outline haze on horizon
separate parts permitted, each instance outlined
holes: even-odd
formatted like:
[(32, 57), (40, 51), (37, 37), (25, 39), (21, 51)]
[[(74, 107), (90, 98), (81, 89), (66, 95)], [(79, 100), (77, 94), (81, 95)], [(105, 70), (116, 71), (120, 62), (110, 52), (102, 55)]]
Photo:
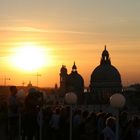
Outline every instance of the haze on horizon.
[[(23, 81), (27, 84), (30, 80), (36, 86), (36, 73), (38, 72), (42, 75), (39, 79), (39, 86), (54, 86), (55, 83), (59, 84), (59, 74), (62, 64), (68, 68), (68, 73), (70, 73), (74, 60), (78, 68), (78, 72), (83, 76), (85, 82), (85, 86), (88, 86), (90, 81), (90, 76), (95, 67), (100, 63), (101, 54), (104, 48), (104, 45), (107, 45), (107, 48), (110, 54), (112, 64), (119, 70), (122, 78), (123, 84), (137, 83), (140, 82), (139, 72), (140, 66), (140, 32), (139, 28), (140, 24), (140, 1), (136, 0), (99, 0), (23, 0), (0, 0), (0, 64), (1, 68), (0, 77), (0, 84), (4, 85), (4, 77), (12, 79), (6, 82), (9, 84), (21, 85)], [(38, 70), (34, 71), (26, 71), (19, 69), (10, 61), (10, 56), (15, 55), (15, 48), (21, 47), (27, 41), (38, 45), (36, 46), (45, 48), (48, 59), (51, 59), (51, 63), (48, 63)]]

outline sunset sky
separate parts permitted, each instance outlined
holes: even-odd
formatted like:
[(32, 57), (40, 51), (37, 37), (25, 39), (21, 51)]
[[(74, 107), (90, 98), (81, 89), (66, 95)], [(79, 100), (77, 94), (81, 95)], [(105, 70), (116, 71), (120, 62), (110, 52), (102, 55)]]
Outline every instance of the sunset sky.
[[(85, 82), (85, 86), (89, 85), (91, 73), (100, 62), (101, 54), (105, 44), (110, 54), (112, 63), (120, 72), (122, 79), (124, 85), (132, 83), (136, 83), (140, 82), (140, 9), (140, 0), (0, 0), (0, 84), (4, 86), (4, 79), (11, 79), (6, 81), (7, 85), (15, 84), (16, 85), (22, 85), (23, 80), (27, 85), (30, 80), (35, 86), (37, 82), (36, 72), (42, 75), (39, 78), (39, 86), (43, 86), (48, 87), (53, 86), (56, 82), (59, 86), (59, 73), (62, 65), (66, 65), (69, 74), (74, 61), (75, 61), (78, 68), (78, 72), (83, 76)], [(34, 67), (32, 69), (24, 69), (23, 65), (25, 66), (25, 62), (29, 60), (37, 63), (37, 61), (33, 54), (35, 54), (39, 51), (44, 57), (39, 59), (42, 66), (39, 70)], [(25, 49), (21, 52), (22, 49), (28, 47), (37, 47), (36, 51)], [(30, 63), (25, 67), (30, 67)], [(14, 61), (15, 59), (20, 61)], [(40, 61), (43, 59), (44, 62)]]

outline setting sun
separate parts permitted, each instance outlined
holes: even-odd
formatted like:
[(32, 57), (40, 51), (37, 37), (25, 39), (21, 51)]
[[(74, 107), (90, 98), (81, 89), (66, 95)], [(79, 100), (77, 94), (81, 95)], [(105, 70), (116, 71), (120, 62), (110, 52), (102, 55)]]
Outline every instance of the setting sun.
[(29, 43), (24, 43), (24, 45), (22, 45), (14, 50), (15, 52), (14, 57), (13, 55), (11, 60), (13, 65), (14, 64), (17, 68), (19, 68), (24, 71), (36, 71), (41, 68), (47, 65), (49, 65), (50, 61), (50, 56), (46, 53), (48, 53), (44, 47), (39, 46), (35, 44)]

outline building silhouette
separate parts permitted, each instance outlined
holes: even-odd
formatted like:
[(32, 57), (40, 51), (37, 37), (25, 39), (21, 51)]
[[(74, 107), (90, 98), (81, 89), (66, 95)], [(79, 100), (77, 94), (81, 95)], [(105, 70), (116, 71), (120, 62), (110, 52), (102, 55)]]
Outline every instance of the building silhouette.
[(106, 45), (103, 51), (101, 58), (100, 65), (96, 67), (93, 71), (91, 75), (90, 84), (90, 91), (92, 95), (93, 93), (94, 102), (104, 103), (108, 103), (109, 101), (110, 96), (115, 93), (121, 93), (122, 91), (122, 87), (121, 76), (118, 70), (111, 64), (111, 60), (109, 54), (109, 53), (106, 48)]
[(60, 77), (60, 95), (63, 96), (65, 95), (66, 91), (66, 83), (68, 75), (66, 66), (64, 65), (63, 64), (60, 70), (60, 75), (59, 73)]
[[(67, 68), (63, 64), (60, 70), (60, 87), (59, 89), (62, 96), (64, 97), (67, 92), (75, 92), (78, 98), (78, 104), (84, 104), (85, 102), (91, 104), (105, 104), (109, 103), (109, 97), (115, 93), (121, 93), (122, 91), (122, 85), (121, 76), (119, 72), (116, 67), (115, 67), (111, 64), (111, 60), (108, 52), (105, 45), (105, 47), (102, 53), (100, 63), (93, 71), (91, 75), (89, 89), (87, 92), (84, 92), (84, 80), (80, 74), (78, 73), (76, 64), (74, 63), (72, 67), (72, 70), (70, 74), (67, 73)], [(87, 100), (89, 99), (90, 101)]]
[(68, 92), (73, 92), (77, 95), (78, 99), (77, 103), (80, 104), (82, 103), (83, 96), (84, 90), (84, 80), (80, 74), (78, 73), (76, 63), (75, 65), (75, 61), (72, 67), (72, 70), (70, 74), (67, 73), (67, 70), (66, 66), (62, 65), (61, 69), (60, 70), (60, 91), (62, 96), (66, 96), (64, 95)]

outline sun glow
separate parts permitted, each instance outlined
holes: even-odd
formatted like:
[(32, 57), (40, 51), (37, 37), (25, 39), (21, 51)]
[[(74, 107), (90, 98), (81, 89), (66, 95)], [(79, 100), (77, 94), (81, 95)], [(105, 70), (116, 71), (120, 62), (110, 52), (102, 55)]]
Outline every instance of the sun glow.
[(50, 64), (51, 59), (50, 58), (50, 54), (49, 56), (48, 52), (45, 47), (42, 47), (31, 43), (25, 44), (20, 47), (14, 49), (15, 53), (13, 57), (12, 55), (12, 64), (15, 64), (16, 67), (19, 68), (24, 71), (36, 71)]

